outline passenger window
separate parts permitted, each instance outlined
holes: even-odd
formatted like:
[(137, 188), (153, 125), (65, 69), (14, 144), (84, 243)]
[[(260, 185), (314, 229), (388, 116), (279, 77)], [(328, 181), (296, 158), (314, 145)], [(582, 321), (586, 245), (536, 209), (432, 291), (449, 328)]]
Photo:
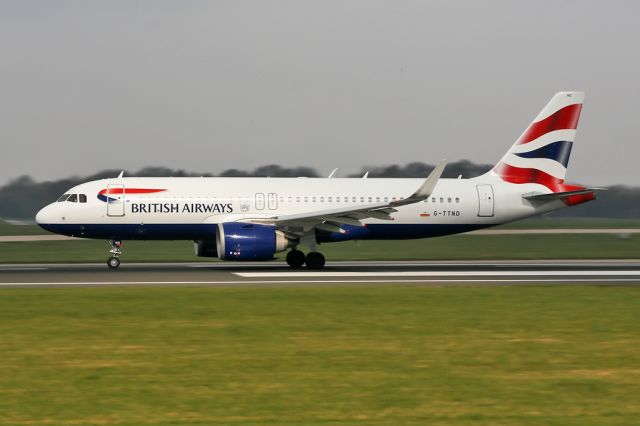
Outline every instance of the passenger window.
[(72, 196), (71, 194), (67, 200), (69, 202), (74, 202), (74, 203), (78, 201), (78, 199), (77, 194), (72, 194)]
[(79, 194), (79, 202), (81, 203), (85, 203), (87, 202), (87, 198), (86, 194)]
[(441, 196), (439, 202), (442, 203), (444, 203), (444, 198), (442, 197)]
[(448, 203), (451, 203), (452, 201), (451, 197), (448, 198)]
[(434, 204), (436, 202), (436, 198), (434, 197), (432, 197), (431, 200)]
[(65, 194), (61, 196), (57, 201), (58, 202), (63, 202), (67, 200), (69, 198), (70, 194)]
[(459, 197), (456, 197), (455, 200), (456, 203), (459, 203), (460, 201)]

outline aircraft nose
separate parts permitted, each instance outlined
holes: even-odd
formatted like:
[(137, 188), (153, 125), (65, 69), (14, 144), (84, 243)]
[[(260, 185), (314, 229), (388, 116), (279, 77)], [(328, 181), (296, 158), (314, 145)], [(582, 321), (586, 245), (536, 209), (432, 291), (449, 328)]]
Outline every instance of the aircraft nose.
[(41, 226), (44, 224), (46, 224), (51, 222), (51, 207), (49, 204), (37, 212), (35, 219), (36, 223)]

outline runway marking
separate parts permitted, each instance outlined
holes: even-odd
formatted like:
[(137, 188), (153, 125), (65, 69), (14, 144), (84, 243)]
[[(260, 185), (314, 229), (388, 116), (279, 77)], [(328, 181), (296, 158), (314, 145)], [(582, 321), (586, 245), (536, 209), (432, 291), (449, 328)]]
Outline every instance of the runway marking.
[(475, 277), (494, 276), (560, 276), (564, 277), (575, 276), (640, 276), (640, 270), (601, 270), (579, 271), (549, 270), (530, 270), (528, 271), (408, 271), (386, 272), (364, 272), (342, 271), (324, 271), (312, 272), (308, 271), (294, 272), (233, 272), (234, 275), (245, 278), (283, 278), (287, 277), (292, 278), (319, 277), (419, 277), (423, 276), (432, 277), (460, 277), (471, 276)]
[(129, 281), (63, 282), (26, 282), (0, 283), (0, 287), (75, 286), (125, 286), (148, 285), (235, 285), (258, 284), (292, 284), (296, 285), (313, 284), (343, 284), (360, 283), (364, 284), (371, 283), (379, 284), (404, 283), (436, 283), (444, 285), (451, 284), (496, 283), (553, 283), (557, 284), (568, 283), (640, 283), (640, 278), (566, 278), (554, 279), (544, 278), (538, 279), (531, 278), (527, 279), (448, 279), (444, 280), (438, 279), (395, 279), (373, 280), (307, 280), (303, 281), (279, 280), (213, 281), (142, 281), (135, 282)]
[(43, 267), (0, 267), (0, 271), (31, 271), (43, 270), (47, 270), (49, 268)]

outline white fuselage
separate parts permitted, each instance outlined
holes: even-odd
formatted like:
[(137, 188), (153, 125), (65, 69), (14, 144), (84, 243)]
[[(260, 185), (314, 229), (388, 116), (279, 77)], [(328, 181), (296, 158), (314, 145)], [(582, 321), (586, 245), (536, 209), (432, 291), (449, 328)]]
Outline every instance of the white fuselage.
[[(215, 224), (285, 215), (289, 215), (390, 202), (407, 197), (422, 183), (421, 179), (294, 178), (127, 178), (107, 179), (81, 184), (69, 190), (68, 194), (86, 195), (86, 202), (55, 202), (44, 208), (37, 216), (37, 222), (46, 228), (59, 233), (80, 237), (118, 239), (209, 239)], [(561, 208), (565, 205), (558, 200), (536, 206), (524, 199), (522, 194), (550, 192), (547, 188), (538, 184), (511, 184), (486, 175), (481, 178), (469, 179), (440, 179), (430, 197), (424, 201), (399, 207), (391, 215), (392, 221), (370, 218), (361, 221), (373, 232), (356, 232), (336, 239), (378, 238), (393, 239), (395, 230), (397, 238), (419, 238), (457, 233), (508, 222)], [(104, 192), (109, 188), (124, 188), (124, 192), (114, 195)]]

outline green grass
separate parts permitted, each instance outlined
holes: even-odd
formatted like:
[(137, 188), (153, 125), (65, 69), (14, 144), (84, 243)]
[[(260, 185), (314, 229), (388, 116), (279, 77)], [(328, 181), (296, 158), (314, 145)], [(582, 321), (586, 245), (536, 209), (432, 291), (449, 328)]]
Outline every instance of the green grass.
[(338, 287), (202, 288), (192, 287), (144, 288), (4, 289), (0, 293), (0, 425), (462, 425), (631, 425), (640, 418), (640, 287), (551, 287), (438, 288), (397, 286)]
[(0, 236), (30, 235), (45, 235), (50, 233), (36, 225), (14, 225), (6, 222), (0, 219)]
[[(323, 244), (318, 248), (330, 260), (402, 260), (485, 259), (585, 259), (612, 258), (640, 258), (640, 235), (636, 234), (625, 236), (603, 234), (591, 235), (577, 234), (573, 235), (503, 235), (497, 236), (463, 235), (417, 240), (395, 241), (369, 241)], [(84, 262), (103, 262), (107, 259), (109, 246), (106, 241), (96, 240), (47, 241), (0, 243), (0, 263)], [(191, 241), (126, 241), (123, 246), (124, 254), (122, 258), (124, 262), (194, 261), (213, 260), (195, 257)]]

